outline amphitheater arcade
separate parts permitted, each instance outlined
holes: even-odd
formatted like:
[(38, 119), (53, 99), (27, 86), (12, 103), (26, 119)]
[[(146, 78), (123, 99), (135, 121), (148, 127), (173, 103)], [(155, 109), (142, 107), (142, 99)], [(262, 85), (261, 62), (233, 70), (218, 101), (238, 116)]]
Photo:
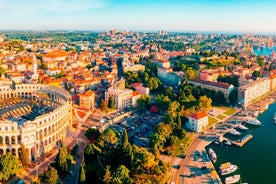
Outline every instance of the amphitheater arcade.
[[(72, 122), (72, 102), (69, 93), (62, 89), (61, 88), (39, 84), (20, 84), (14, 85), (12, 83), (8, 84), (0, 85), (0, 110), (3, 110), (0, 113), (0, 154), (4, 154), (8, 152), (11, 152), (17, 156), (20, 155), (22, 143), (28, 151), (30, 160), (35, 160), (49, 152), (65, 138), (67, 126), (71, 126)], [(38, 107), (51, 110), (45, 110), (37, 108), (37, 112), (27, 111), (35, 106), (31, 105), (36, 103)], [(33, 114), (34, 118), (28, 119), (24, 113), (20, 115), (20, 104), (22, 107), (31, 118)], [(21, 104), (13, 103), (14, 99), (19, 99)], [(29, 104), (26, 108), (23, 104)], [(11, 101), (11, 104), (7, 103)], [(41, 111), (43, 113), (37, 113)]]

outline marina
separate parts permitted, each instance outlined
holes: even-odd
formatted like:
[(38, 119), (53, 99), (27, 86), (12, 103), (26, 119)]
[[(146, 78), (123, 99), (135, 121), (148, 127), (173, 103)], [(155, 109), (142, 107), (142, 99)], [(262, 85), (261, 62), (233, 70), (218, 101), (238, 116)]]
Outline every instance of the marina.
[[(271, 145), (276, 145), (276, 127), (274, 123), (274, 117), (276, 110), (276, 102), (268, 107), (269, 108), (256, 118), (261, 122), (261, 125), (244, 124), (244, 122), (249, 116), (245, 116), (236, 120), (231, 124), (227, 123), (228, 131), (232, 128), (237, 129), (242, 122), (243, 127), (244, 126), (249, 129), (241, 131), (241, 138), (234, 140), (236, 136), (232, 135), (228, 135), (226, 129), (223, 134), (222, 141), (224, 142), (230, 140), (234, 146), (229, 146), (225, 144), (217, 144), (213, 143), (206, 147), (206, 149), (212, 148), (218, 157), (216, 163), (213, 164), (215, 168), (219, 173), (221, 164), (228, 162), (235, 163), (239, 168), (229, 176), (224, 175), (220, 177), (222, 181), (226, 182), (226, 178), (231, 176), (240, 175), (240, 180), (237, 182), (244, 182), (252, 184), (266, 183), (270, 184), (276, 183), (276, 178), (272, 176), (274, 175), (275, 161), (274, 154), (276, 151), (276, 147)], [(247, 109), (247, 112), (251, 110), (252, 109)]]

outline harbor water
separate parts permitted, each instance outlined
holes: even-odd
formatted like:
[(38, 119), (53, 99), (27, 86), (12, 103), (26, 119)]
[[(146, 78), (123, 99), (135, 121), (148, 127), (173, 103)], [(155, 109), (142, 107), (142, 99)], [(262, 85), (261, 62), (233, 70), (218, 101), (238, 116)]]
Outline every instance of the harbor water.
[[(230, 162), (238, 166), (238, 170), (235, 172), (226, 176), (230, 176), (236, 174), (241, 174), (241, 182), (252, 184), (276, 184), (276, 179), (275, 175), (276, 171), (276, 126), (273, 119), (274, 115), (274, 112), (276, 112), (276, 103), (274, 103), (262, 114), (257, 117), (262, 122), (262, 126), (245, 125), (250, 129), (244, 132), (253, 135), (253, 138), (246, 143), (243, 147), (238, 147), (233, 145), (227, 146), (224, 144), (217, 145), (213, 143), (206, 147), (206, 151), (211, 147), (216, 153), (218, 158), (216, 163), (214, 165), (217, 171), (219, 171), (219, 167), (221, 163)], [(225, 177), (221, 177), (223, 182)]]
[(266, 56), (271, 55), (272, 50), (274, 50), (275, 54), (276, 52), (276, 46), (272, 47), (269, 47), (267, 46), (262, 49), (260, 49), (254, 48), (254, 52), (257, 56), (264, 55)]

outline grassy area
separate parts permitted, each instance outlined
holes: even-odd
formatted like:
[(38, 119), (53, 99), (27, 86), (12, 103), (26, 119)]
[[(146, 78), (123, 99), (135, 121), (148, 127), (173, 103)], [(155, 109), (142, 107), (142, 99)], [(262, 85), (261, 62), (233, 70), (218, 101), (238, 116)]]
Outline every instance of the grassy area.
[(221, 120), (222, 120), (226, 118), (226, 116), (225, 116), (221, 114), (216, 117)]
[(218, 120), (214, 118), (209, 116), (208, 119), (208, 125), (211, 126), (217, 123), (218, 121)]
[(236, 109), (232, 108), (230, 108), (230, 109), (224, 112), (223, 114), (230, 116), (231, 115), (235, 113), (236, 111)]
[(181, 153), (182, 153), (186, 154), (185, 153), (189, 147), (192, 142), (194, 137), (194, 133), (187, 133), (185, 137), (181, 140), (177, 141), (177, 143), (175, 145), (175, 150), (173, 150), (172, 154), (173, 156), (177, 156)]

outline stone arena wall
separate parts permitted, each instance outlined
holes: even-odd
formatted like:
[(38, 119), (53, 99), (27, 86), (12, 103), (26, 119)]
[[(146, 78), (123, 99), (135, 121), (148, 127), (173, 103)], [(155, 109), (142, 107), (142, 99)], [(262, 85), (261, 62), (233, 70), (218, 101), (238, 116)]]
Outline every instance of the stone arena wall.
[(59, 145), (66, 135), (66, 128), (72, 124), (72, 102), (69, 93), (61, 88), (39, 84), (19, 84), (14, 86), (4, 85), (6, 86), (0, 86), (0, 100), (11, 99), (16, 98), (25, 99), (38, 104), (44, 104), (42, 105), (53, 107), (54, 110), (36, 117), (34, 120), (28, 120), (19, 125), (19, 123), (8, 119), (0, 120), (0, 154), (4, 154), (8, 152), (11, 152), (17, 156), (20, 155), (22, 143), (28, 151), (30, 160), (35, 160), (49, 152), (55, 147)]

